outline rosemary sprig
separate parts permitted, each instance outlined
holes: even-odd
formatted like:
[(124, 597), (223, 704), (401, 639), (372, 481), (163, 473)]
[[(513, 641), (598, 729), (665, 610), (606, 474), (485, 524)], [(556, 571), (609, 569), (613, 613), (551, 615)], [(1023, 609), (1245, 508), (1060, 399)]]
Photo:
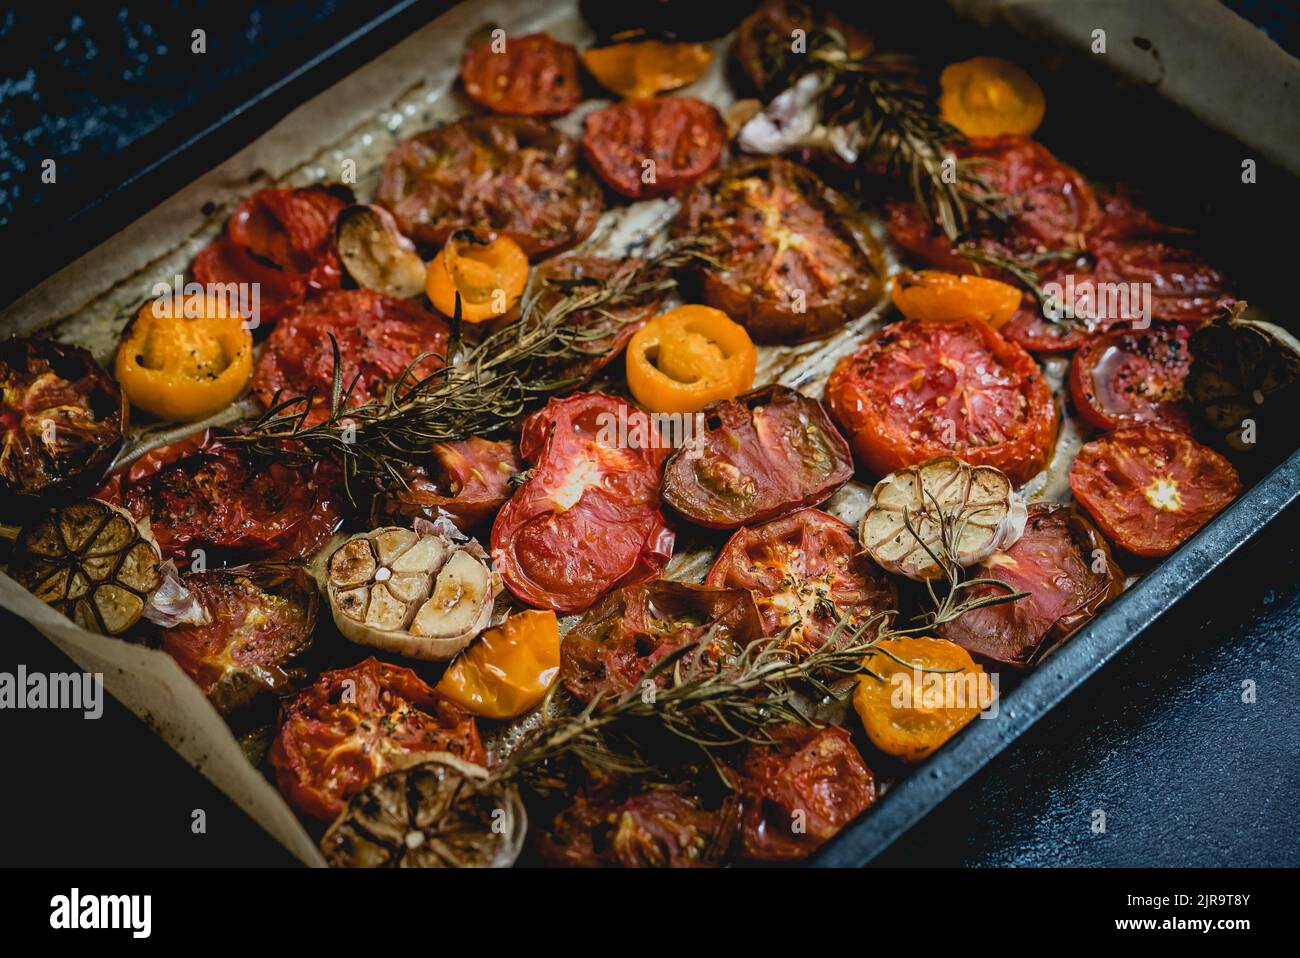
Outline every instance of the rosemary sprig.
[[(705, 667), (703, 653), (714, 644), (710, 634), (673, 652), (645, 673), (637, 687), (609, 700), (598, 694), (577, 713), (544, 725), (512, 752), (493, 774), (500, 779), (521, 774), (568, 753), (611, 773), (638, 774), (653, 770), (637, 749), (637, 724), (660, 730), (699, 747), (728, 785), (728, 770), (718, 751), (745, 744), (774, 744), (768, 728), (785, 724), (814, 724), (799, 706), (801, 688), (829, 697), (839, 694), (831, 687), (838, 679), (865, 674), (884, 680), (869, 669), (869, 656), (879, 653), (905, 666), (922, 672), (950, 672), (903, 659), (881, 644), (890, 639), (926, 633), (973, 610), (1018, 600), (1027, 596), (992, 578), (968, 579), (956, 560), (956, 547), (973, 512), (947, 514), (934, 502), (941, 532), (938, 552), (922, 540), (906, 514), (904, 525), (942, 569), (947, 587), (942, 596), (926, 581), (933, 608), (909, 628), (894, 628), (892, 611), (876, 613), (852, 628), (847, 616), (841, 617), (824, 645), (802, 659), (793, 654), (784, 635), (759, 638), (717, 667)], [(672, 680), (648, 697), (641, 690), (665, 674)], [(1003, 590), (972, 598), (967, 591), (981, 585)], [(549, 714), (558, 684), (549, 692), (542, 714)]]
[(1002, 271), (1014, 278), (1032, 294), (1042, 307), (1042, 314), (1051, 321), (1066, 325), (1076, 321), (1073, 304), (1068, 304), (1045, 292), (1040, 283), (1035, 267), (1044, 262), (1076, 259), (1085, 254), (1081, 250), (1070, 248), (1022, 254), (1018, 256), (1004, 255), (967, 240), (960, 243), (956, 248), (958, 253), (975, 264)]
[[(403, 484), (402, 466), (420, 461), (432, 444), (501, 433), (548, 398), (577, 383), (576, 377), (562, 375), (563, 364), (590, 354), (621, 327), (644, 317), (625, 314), (626, 307), (653, 293), (666, 291), (677, 285), (670, 273), (706, 256), (701, 240), (686, 238), (672, 242), (634, 269), (620, 270), (606, 281), (587, 279), (532, 282), (521, 303), (520, 318), (484, 338), (434, 372), (420, 378), (415, 371), (428, 355), (416, 357), (382, 399), (354, 405), (347, 401), (355, 383), (344, 388), (342, 357), (334, 344), (334, 380), (327, 416), (317, 424), (307, 422), (317, 397), (310, 395), (279, 399), (245, 434), (235, 438), (263, 454), (296, 461), (334, 460), (341, 466), (350, 497), (355, 479)], [(588, 310), (596, 321), (571, 323), (571, 317)], [(458, 300), (452, 329), (460, 329)]]

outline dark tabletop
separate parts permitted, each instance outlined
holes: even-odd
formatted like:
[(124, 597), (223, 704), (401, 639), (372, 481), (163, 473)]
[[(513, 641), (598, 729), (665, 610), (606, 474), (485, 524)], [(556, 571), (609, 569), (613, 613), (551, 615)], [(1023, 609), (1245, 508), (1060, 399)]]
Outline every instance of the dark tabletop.
[[(887, 852), (880, 863), (895, 865), (1300, 865), (1300, 510), (1292, 509)], [(7, 5), (0, 17), (0, 233), (8, 247), (40, 232), (64, 256), (112, 231), (114, 210), (93, 212), (108, 183), (128, 180), (153, 158), (202, 133), (205, 117), (219, 116), (330, 47), (387, 5), (380, 3), (149, 2), (76, 4), (47, 0)], [(143, 865), (288, 864), (294, 860), (126, 710), (109, 700), (98, 722), (65, 712), (0, 712), (6, 747), (6, 786), (0, 796), (0, 865)], [(25, 624), (0, 612), (0, 671), (58, 672), (76, 667)], [(1297, 31), (1293, 6), (1266, 0), (1233, 3), (1293, 50)], [(197, 26), (206, 28), (209, 54), (201, 62), (176, 56)], [(40, 162), (49, 155), (59, 158), (57, 187), (40, 184)], [(141, 183), (133, 202), (164, 197), (169, 183)], [(308, 78), (285, 90), (287, 99), (309, 95), (325, 80)], [(190, 833), (195, 808), (207, 813), (207, 834)], [(1106, 812), (1106, 833), (1094, 835), (1091, 825), (1096, 809)], [(242, 144), (212, 144), (214, 164)], [(1256, 688), (1253, 705), (1241, 701), (1246, 681)], [(272, 123), (283, 104), (271, 104), (262, 125)], [(80, 210), (78, 231), (60, 227)]]

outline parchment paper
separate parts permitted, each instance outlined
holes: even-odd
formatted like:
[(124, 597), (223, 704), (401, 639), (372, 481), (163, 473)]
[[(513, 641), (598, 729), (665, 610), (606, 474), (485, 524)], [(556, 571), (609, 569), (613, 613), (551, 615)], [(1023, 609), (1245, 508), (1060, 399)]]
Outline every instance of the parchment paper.
[[(424, 27), (386, 53), (286, 116), (260, 139), (191, 184), (0, 313), (0, 332), (25, 334), (40, 329), (90, 348), (103, 363), (110, 359), (123, 325), (156, 283), (186, 272), (195, 253), (215, 235), (238, 201), (258, 188), (338, 179), (344, 159), (356, 161), (358, 198), (372, 198), (382, 158), (399, 139), (466, 113), (466, 105), (452, 87), (467, 38), (486, 23), (504, 27), (511, 36), (543, 29), (562, 39), (583, 45), (592, 39), (573, 2), (490, 0), (460, 5)], [(314, 843), (272, 785), (245, 758), (222, 718), (167, 654), (83, 631), (0, 573), (0, 605), (28, 621), (86, 671), (103, 673), (106, 688), (304, 863), (323, 865)], [(820, 342), (792, 348), (762, 348), (756, 384), (778, 381), (817, 396), (836, 358), (848, 351), (879, 321), (876, 310)], [(590, 244), (594, 252), (619, 252), (646, 235), (659, 233), (676, 211), (676, 200), (657, 200), (607, 212)], [(669, 576), (696, 581), (710, 563), (717, 540), (682, 528)], [(1051, 470), (1026, 490), (1034, 499), (1064, 496), (1064, 473), (1078, 446), (1078, 433), (1067, 421)], [(711, 73), (683, 91), (724, 107), (732, 98), (723, 77), (729, 39), (719, 40)], [(866, 488), (852, 481), (824, 507), (853, 524), (865, 506)], [(582, 115), (599, 104), (589, 103), (557, 124), (571, 134), (580, 132)], [(987, 13), (998, 4), (953, 0), (955, 6)], [(1058, 359), (1047, 363), (1049, 377), (1058, 388), (1065, 364)], [(231, 421), (254, 410), (242, 404), (213, 419)], [(155, 434), (150, 445), (169, 439)]]

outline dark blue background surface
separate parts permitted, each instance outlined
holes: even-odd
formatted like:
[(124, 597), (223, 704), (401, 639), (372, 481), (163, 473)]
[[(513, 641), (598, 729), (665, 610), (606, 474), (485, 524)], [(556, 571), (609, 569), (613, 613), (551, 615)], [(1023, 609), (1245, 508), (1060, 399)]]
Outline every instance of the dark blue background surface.
[[(881, 863), (995, 865), (1300, 865), (1300, 513), (1295, 508), (885, 854)], [(359, 26), (385, 5), (366, 3), (151, 2), (74, 4), (48, 0), (8, 7), (0, 17), (0, 225), (5, 242), (65, 255), (113, 226), (112, 209), (69, 230), (60, 225), (112, 187)], [(0, 864), (192, 864), (289, 863), (291, 858), (124, 709), (109, 701), (103, 719), (90, 723), (64, 713), (0, 713), (6, 750), (6, 787), (0, 794)], [(72, 667), (50, 644), (8, 615), (0, 618), (0, 670), (60, 671)], [(1297, 21), (1291, 5), (1245, 0), (1234, 4), (1295, 50)], [(328, 70), (287, 91), (261, 123), (322, 86)], [(46, 155), (60, 160), (58, 188), (41, 187), (38, 166)], [(189, 56), (190, 31), (201, 25), (208, 33), (208, 54)], [(194, 808), (207, 810), (208, 834), (192, 836), (189, 822)], [(143, 182), (135, 199), (165, 196), (167, 182)], [(212, 164), (243, 144), (218, 141), (210, 145)], [(1107, 814), (1107, 834), (1095, 836), (1089, 827), (1096, 808)], [(1258, 686), (1255, 705), (1241, 703), (1241, 683), (1249, 678)]]

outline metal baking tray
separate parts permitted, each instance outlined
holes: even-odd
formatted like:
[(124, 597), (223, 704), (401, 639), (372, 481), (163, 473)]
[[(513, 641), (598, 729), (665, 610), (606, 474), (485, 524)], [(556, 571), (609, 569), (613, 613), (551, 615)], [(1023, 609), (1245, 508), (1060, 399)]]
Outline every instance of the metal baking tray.
[[(461, 4), (448, 10), (292, 112), (246, 147), (134, 221), (129, 226), (0, 312), (0, 334), (42, 330), (90, 347), (102, 361), (110, 356), (121, 327), (155, 280), (181, 274), (244, 194), (270, 184), (299, 185), (333, 177), (331, 170), (344, 156), (357, 160), (359, 197), (370, 196), (381, 158), (397, 140), (466, 111), (452, 87), (466, 36), (490, 22), (518, 34), (542, 28), (571, 43), (591, 40), (573, 2), (553, 4), (535, 0), (489, 0)], [(1135, 638), (1300, 495), (1299, 451), (1254, 483), (1241, 498), (1022, 678), (1001, 701), (998, 719), (975, 722), (908, 776), (888, 782), (880, 801), (811, 859), (814, 866), (853, 866), (866, 864)], [(32, 622), (84, 668), (103, 672), (110, 691), (158, 730), (168, 742), (307, 864), (320, 863), (313, 846), (266, 781), (251, 781), (229, 734), (210, 722), (205, 703), (171, 661), (153, 662), (149, 649), (82, 646), (30, 596), (16, 596), (0, 581), (0, 603)], [(1058, 83), (1078, 21), (1041, 3), (1009, 4), (1010, 29), (1001, 2), (950, 0), (953, 7), (985, 25), (956, 24), (965, 34), (975, 31), (1045, 76), (1049, 99), (1049, 147), (1052, 113), (1068, 113), (1072, 86)], [(832, 364), (880, 320), (877, 310), (814, 344), (765, 350), (757, 382), (781, 381), (817, 392)], [(661, 199), (632, 215), (616, 211), (598, 231), (596, 241), (607, 249), (625, 247), (637, 234), (666, 225), (672, 207)], [(1027, 489), (1033, 497), (1053, 499), (1066, 495), (1064, 477), (1080, 438), (1067, 422), (1051, 469)], [(694, 579), (705, 567), (718, 540), (683, 529), (669, 576)], [(1210, 100), (1199, 118), (1186, 120), (1185, 135), (1209, 138), (1230, 154), (1234, 139), (1208, 131), (1207, 122), (1232, 131), (1235, 104)], [(1188, 88), (1172, 83), (1120, 108), (1115, 115), (1134, 125), (1146, 122), (1142, 110), (1159, 100), (1176, 117)], [(1237, 243), (1223, 242), (1226, 269), (1251, 296), (1263, 276)], [(727, 40), (716, 45), (719, 69), (687, 91), (724, 106), (731, 95), (725, 76)], [(1108, 168), (1106, 152), (1062, 140), (1058, 152), (1087, 173)], [(363, 46), (391, 28), (395, 12), (410, 14), (408, 1), (349, 36), (347, 43)], [(1123, 102), (1123, 83), (1143, 82), (1140, 65), (1105, 67), (1112, 99)], [(238, 136), (249, 114), (242, 106), (221, 117), (199, 137)], [(824, 508), (855, 517), (867, 487), (854, 481)], [(1264, 161), (1300, 171), (1300, 161), (1267, 143), (1260, 147)], [(163, 165), (194, 167), (196, 141), (179, 144)], [(126, 672), (158, 670), (156, 688)], [(333, 50), (308, 65), (329, 74)], [(1057, 359), (1047, 364), (1049, 378), (1060, 379), (1064, 365)], [(1238, 216), (1254, 216), (1257, 209), (1237, 203)], [(1178, 26), (1144, 25), (1144, 34)], [(577, 116), (558, 124), (572, 134)], [(427, 4), (429, 16), (449, 5)], [(1066, 45), (1043, 44), (1048, 33)], [(223, 418), (253, 411), (248, 405)]]

